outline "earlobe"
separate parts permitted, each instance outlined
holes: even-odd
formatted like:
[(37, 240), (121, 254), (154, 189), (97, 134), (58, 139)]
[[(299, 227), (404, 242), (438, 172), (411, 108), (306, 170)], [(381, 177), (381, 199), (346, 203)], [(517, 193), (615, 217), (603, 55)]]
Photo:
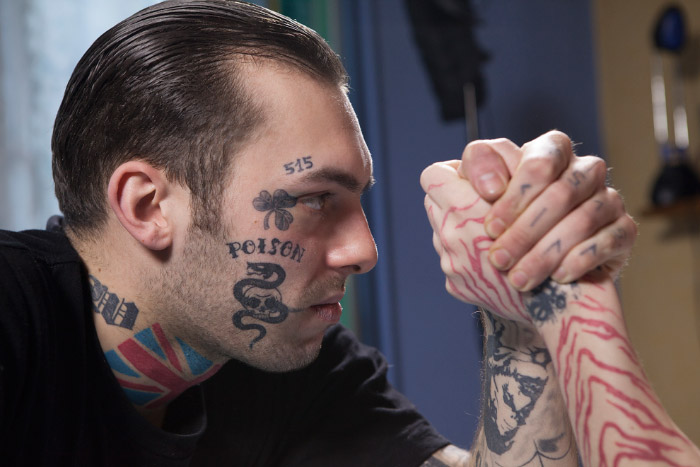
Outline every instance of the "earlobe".
[(108, 198), (110, 207), (123, 227), (127, 230), (132, 237), (144, 246), (152, 250), (164, 250), (172, 245), (173, 221), (164, 207), (165, 201), (169, 193), (170, 183), (163, 172), (142, 161), (128, 161), (117, 168), (111, 176), (108, 187)]

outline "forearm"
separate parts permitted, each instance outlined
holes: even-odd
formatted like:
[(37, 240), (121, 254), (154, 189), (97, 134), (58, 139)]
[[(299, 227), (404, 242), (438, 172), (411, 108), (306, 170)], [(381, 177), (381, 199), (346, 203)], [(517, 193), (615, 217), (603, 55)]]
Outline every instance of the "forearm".
[(530, 465), (577, 466), (576, 445), (564, 402), (562, 398), (552, 360), (543, 340), (533, 326), (500, 318), (487, 311), (482, 311), (485, 337), (484, 356), (484, 374), (481, 423), (471, 450), (473, 466), (496, 465)]
[(553, 283), (526, 300), (526, 308), (532, 317), (550, 352), (584, 464), (588, 466), (655, 464), (672, 465), (700, 465), (700, 452), (675, 425), (660, 403), (648, 380), (629, 340), (616, 291), (610, 277), (604, 277), (594, 281), (583, 281), (579, 285), (565, 286)]

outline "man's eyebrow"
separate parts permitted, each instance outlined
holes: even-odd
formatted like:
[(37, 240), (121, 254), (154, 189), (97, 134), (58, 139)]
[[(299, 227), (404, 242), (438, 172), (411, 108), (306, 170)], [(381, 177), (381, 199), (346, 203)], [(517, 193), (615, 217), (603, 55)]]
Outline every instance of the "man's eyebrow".
[(338, 169), (327, 167), (306, 174), (301, 180), (304, 182), (315, 182), (324, 181), (337, 183), (339, 185), (354, 193), (365, 193), (374, 185), (375, 181), (374, 177), (372, 175), (364, 187), (355, 176), (345, 171)]

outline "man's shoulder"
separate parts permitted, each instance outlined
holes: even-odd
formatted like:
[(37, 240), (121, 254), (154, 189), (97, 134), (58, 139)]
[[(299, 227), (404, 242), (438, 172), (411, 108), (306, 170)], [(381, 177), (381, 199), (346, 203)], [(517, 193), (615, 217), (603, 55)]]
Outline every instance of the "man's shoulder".
[(79, 256), (65, 235), (59, 232), (52, 232), (40, 230), (28, 230), (19, 232), (0, 230), (0, 257), (4, 258), (6, 262), (12, 263), (25, 261), (40, 262), (50, 265), (68, 262), (80, 262)]

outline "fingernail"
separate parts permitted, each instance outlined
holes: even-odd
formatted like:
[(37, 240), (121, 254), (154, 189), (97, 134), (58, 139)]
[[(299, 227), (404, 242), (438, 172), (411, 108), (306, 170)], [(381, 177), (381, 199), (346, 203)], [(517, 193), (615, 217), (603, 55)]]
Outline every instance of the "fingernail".
[(562, 283), (569, 282), (568, 280), (567, 282), (567, 271), (562, 267), (560, 267), (553, 273), (551, 277), (554, 281)]
[(491, 262), (496, 268), (502, 270), (511, 267), (512, 257), (508, 251), (502, 248), (500, 248), (491, 252), (490, 257)]
[(500, 236), (505, 230), (505, 225), (503, 221), (498, 218), (494, 218), (486, 223), (485, 228), (486, 231), (489, 236), (494, 239)]
[(517, 270), (510, 274), (510, 281), (513, 286), (519, 290), (524, 289), (528, 284), (528, 280), (529, 280), (528, 276), (523, 270)]
[(495, 172), (489, 172), (482, 175), (478, 178), (477, 183), (479, 190), (482, 194), (493, 195), (501, 193), (505, 188), (505, 182), (502, 178), (501, 175)]

